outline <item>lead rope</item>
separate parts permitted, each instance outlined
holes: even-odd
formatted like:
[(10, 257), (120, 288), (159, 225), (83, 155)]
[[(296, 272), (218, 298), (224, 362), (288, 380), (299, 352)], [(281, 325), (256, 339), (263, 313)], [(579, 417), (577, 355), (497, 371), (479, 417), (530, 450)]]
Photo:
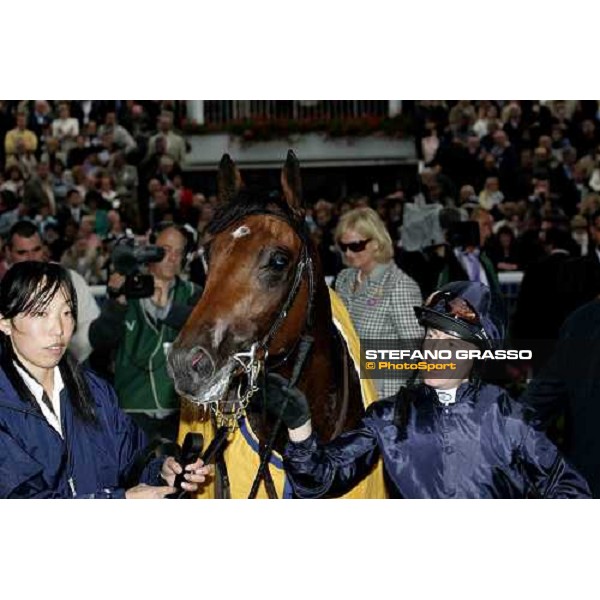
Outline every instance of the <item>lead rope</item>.
[[(268, 442), (260, 454), (261, 458), (258, 470), (252, 485), (248, 498), (255, 499), (262, 479), (268, 474), (268, 480), (264, 479), (268, 497), (273, 499), (278, 497), (272, 479), (268, 466), (277, 434), (282, 422), (282, 417), (290, 397), (286, 397)], [(303, 334), (299, 344), (298, 353), (288, 388), (295, 386), (299, 379), (306, 360), (314, 342), (314, 337), (308, 334)], [(304, 245), (305, 263), (308, 279), (308, 309), (304, 329), (311, 330), (313, 325), (314, 274), (312, 260)], [(266, 388), (267, 368), (265, 362), (264, 371), (265, 384), (263, 388), (263, 406), (266, 406)]]
[[(268, 441), (261, 454), (261, 461), (250, 492), (248, 498), (255, 499), (257, 494), (260, 483), (265, 476), (267, 471), (269, 473), (268, 477), (272, 480), (268, 467), (268, 463), (270, 459), (276, 437), (282, 422), (282, 416), (284, 413), (290, 397), (286, 396), (279, 415)], [(288, 385), (288, 389), (295, 386), (300, 376), (303, 367), (314, 342), (314, 338), (309, 335), (303, 335), (300, 341), (297, 360), (295, 364), (293, 373)], [(273, 497), (269, 492), (268, 486), (266, 486), (269, 498), (278, 498), (273, 484)], [(266, 396), (266, 368), (265, 370), (265, 384), (263, 387), (263, 395)]]

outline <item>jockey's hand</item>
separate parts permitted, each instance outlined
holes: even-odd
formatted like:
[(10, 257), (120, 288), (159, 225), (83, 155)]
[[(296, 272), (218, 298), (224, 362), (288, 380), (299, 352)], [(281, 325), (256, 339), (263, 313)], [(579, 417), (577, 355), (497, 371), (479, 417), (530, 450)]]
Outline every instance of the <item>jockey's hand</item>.
[(288, 387), (290, 381), (277, 374), (272, 373), (267, 376), (266, 405), (267, 410), (275, 417), (281, 416), (282, 420), (289, 430), (293, 430), (303, 426), (310, 420), (310, 409), (305, 395), (296, 387)]
[[(193, 463), (185, 466), (185, 482), (182, 483), (182, 489), (186, 491), (193, 492), (198, 490), (200, 484), (205, 482), (206, 476), (212, 475), (214, 470), (212, 465), (205, 465), (200, 458)], [(172, 457), (168, 457), (164, 462), (161, 471), (162, 478), (167, 482), (169, 486), (173, 486), (177, 475), (181, 473), (183, 469), (181, 465)]]

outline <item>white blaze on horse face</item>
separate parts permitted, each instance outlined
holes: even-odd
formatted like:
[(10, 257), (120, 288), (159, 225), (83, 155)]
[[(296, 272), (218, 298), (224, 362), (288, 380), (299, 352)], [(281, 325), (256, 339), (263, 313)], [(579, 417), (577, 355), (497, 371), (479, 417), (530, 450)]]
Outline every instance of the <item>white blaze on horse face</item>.
[(238, 228), (231, 234), (234, 239), (237, 239), (251, 234), (251, 232), (250, 228), (245, 225), (243, 225)]
[(226, 320), (222, 319), (217, 319), (214, 329), (213, 334), (213, 339), (214, 349), (218, 348), (220, 344), (227, 329), (228, 324)]

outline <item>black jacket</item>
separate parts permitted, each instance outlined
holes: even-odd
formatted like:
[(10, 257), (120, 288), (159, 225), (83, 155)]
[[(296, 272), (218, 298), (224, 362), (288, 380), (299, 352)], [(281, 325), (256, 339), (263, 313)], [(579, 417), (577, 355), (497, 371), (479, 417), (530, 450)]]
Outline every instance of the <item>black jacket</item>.
[(581, 307), (568, 318), (562, 328), (554, 354), (542, 371), (529, 385), (521, 400), (535, 412), (534, 424), (543, 430), (554, 426), (559, 418), (564, 417), (564, 453), (587, 480), (595, 497), (600, 499), (600, 300), (594, 300)]
[(326, 445), (320, 445), (314, 434), (302, 443), (290, 443), (286, 448), (284, 465), (296, 495), (303, 497), (337, 496), (348, 490), (369, 473), (381, 454), (391, 494), (405, 498), (521, 498), (532, 495), (549, 498), (589, 497), (589, 489), (584, 479), (562, 457), (546, 436), (528, 424), (521, 406), (514, 402), (498, 387), (487, 385), (479, 387), (465, 382), (457, 390), (456, 403), (446, 407), (439, 402), (435, 390), (425, 385), (418, 385), (405, 423), (397, 417), (405, 407), (406, 397), (399, 401), (394, 398), (378, 401), (370, 406), (360, 428), (344, 434)]

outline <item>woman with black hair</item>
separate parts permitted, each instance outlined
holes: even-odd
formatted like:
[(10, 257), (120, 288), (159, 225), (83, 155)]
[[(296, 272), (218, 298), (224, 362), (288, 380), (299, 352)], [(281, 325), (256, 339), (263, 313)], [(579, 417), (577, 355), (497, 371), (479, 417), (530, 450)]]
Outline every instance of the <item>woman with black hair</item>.
[[(481, 383), (473, 374), (473, 360), (464, 359), (448, 377), (443, 370), (438, 378), (428, 372), (422, 383), (401, 389), (397, 395), (370, 405), (360, 427), (324, 444), (313, 434), (307, 400), (297, 388), (290, 388), (279, 375), (269, 375), (266, 406), (287, 425), (291, 442), (285, 449), (284, 466), (296, 495), (305, 498), (342, 495), (369, 473), (381, 455), (383, 459), (390, 495), (405, 498), (522, 498), (526, 497), (567, 498), (589, 497), (589, 489), (585, 481), (545, 436), (530, 425), (523, 411), (501, 388)], [(490, 290), (484, 284), (472, 282), (452, 282), (430, 296), (423, 306), (414, 308), (420, 323), (427, 328), (425, 348), (457, 351), (483, 352), (494, 349), (503, 334), (503, 322), (493, 314)]]
[[(119, 408), (115, 392), (107, 383), (88, 371), (84, 371), (70, 355), (67, 348), (75, 327), (77, 312), (76, 297), (68, 272), (58, 264), (27, 261), (14, 265), (3, 278), (0, 287), (0, 498), (160, 498), (175, 492), (174, 478), (182, 469), (173, 457), (152, 459), (144, 468), (138, 481), (130, 482), (146, 447), (146, 436)], [(181, 487), (194, 492), (210, 470), (199, 460), (187, 467), (186, 482)]]

